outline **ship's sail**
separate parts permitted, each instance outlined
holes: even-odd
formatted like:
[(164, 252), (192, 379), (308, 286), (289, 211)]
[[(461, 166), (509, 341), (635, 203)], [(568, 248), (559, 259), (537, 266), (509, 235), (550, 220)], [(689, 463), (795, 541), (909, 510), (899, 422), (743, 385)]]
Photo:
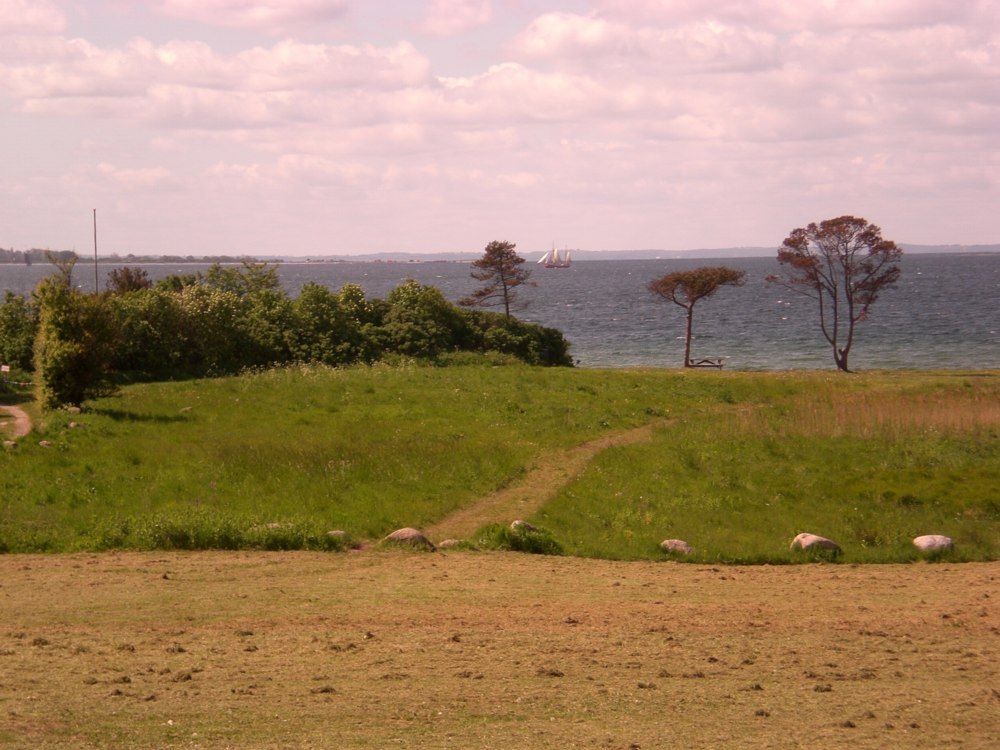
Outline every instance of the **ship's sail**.
[(568, 268), (571, 264), (571, 253), (568, 249), (561, 252), (554, 245), (551, 250), (547, 251), (537, 262), (547, 268)]

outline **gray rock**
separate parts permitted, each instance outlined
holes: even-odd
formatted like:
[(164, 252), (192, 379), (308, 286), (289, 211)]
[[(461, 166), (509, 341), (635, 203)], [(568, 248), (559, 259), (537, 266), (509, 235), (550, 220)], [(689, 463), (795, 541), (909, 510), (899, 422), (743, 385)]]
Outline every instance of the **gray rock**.
[(676, 553), (688, 555), (694, 552), (693, 548), (684, 540), (676, 539), (666, 539), (661, 542), (660, 546), (665, 552), (672, 553)]
[(406, 527), (397, 530), (386, 536), (384, 541), (392, 543), (408, 545), (419, 548), (423, 548), (431, 551), (435, 551), (435, 546), (417, 529)]
[(806, 551), (823, 549), (839, 554), (841, 550), (840, 546), (830, 539), (811, 533), (799, 533), (792, 541), (789, 549)]
[(922, 535), (917, 537), (912, 540), (913, 545), (918, 549), (925, 552), (944, 550), (950, 550), (954, 548), (953, 540), (949, 537), (942, 535), (932, 534), (930, 535)]

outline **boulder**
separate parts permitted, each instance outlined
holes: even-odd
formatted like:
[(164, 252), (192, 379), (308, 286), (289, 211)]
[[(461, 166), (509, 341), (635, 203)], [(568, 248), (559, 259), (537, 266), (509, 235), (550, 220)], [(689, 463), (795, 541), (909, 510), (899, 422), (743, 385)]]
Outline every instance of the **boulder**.
[(827, 550), (831, 551), (835, 554), (839, 554), (841, 550), (840, 546), (830, 539), (810, 533), (799, 533), (792, 541), (790, 545), (790, 549), (807, 551), (812, 550)]
[(402, 545), (408, 545), (417, 548), (422, 548), (431, 551), (435, 551), (435, 546), (417, 529), (407, 527), (396, 530), (385, 537), (384, 541), (390, 543)]
[(666, 539), (661, 542), (660, 546), (662, 550), (668, 553), (677, 553), (687, 555), (691, 554), (694, 550), (686, 541), (678, 539)]
[(954, 548), (953, 540), (949, 537), (942, 535), (932, 534), (930, 535), (922, 535), (917, 537), (912, 540), (913, 545), (921, 551), (926, 552), (946, 550), (950, 550)]

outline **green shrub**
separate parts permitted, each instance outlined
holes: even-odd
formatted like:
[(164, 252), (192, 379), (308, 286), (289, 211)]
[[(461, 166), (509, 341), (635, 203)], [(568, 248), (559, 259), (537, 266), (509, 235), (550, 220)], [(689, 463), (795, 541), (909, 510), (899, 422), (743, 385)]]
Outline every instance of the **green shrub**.
[(28, 371), (32, 368), (33, 353), (33, 345), (36, 333), (38, 320), (36, 307), (27, 299), (6, 289), (0, 307), (0, 364), (6, 364), (21, 371)]
[(330, 532), (315, 521), (260, 522), (254, 519), (212, 510), (180, 509), (169, 513), (161, 513), (146, 517), (115, 516), (100, 524), (83, 543), (83, 548), (102, 550), (118, 549), (163, 550), (263, 550), (268, 551), (291, 550), (342, 551), (351, 548), (354, 543), (348, 534)]
[(512, 527), (497, 523), (492, 523), (480, 528), (473, 537), (473, 544), (480, 549), (524, 552), (533, 554), (562, 555), (563, 551), (561, 546), (547, 530), (539, 528), (531, 529), (524, 526)]
[(84, 400), (109, 392), (111, 362), (114, 337), (113, 321), (105, 297), (98, 295), (85, 295), (69, 287), (60, 279), (50, 277), (39, 284), (36, 294), (39, 307), (39, 326), (34, 348), (36, 378), (39, 402), (46, 410), (66, 405), (80, 405)]

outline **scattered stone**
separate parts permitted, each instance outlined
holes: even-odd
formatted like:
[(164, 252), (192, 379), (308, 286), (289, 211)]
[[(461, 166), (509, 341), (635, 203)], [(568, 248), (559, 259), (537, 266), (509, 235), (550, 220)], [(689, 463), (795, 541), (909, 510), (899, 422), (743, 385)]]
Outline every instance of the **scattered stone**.
[(82, 409), (78, 406), (68, 406), (65, 410), (71, 414), (77, 415), (81, 413)]
[(385, 537), (384, 541), (386, 542), (411, 546), (417, 548), (422, 548), (431, 551), (435, 551), (435, 546), (417, 529), (407, 527), (396, 530)]
[(3, 448), (6, 450), (12, 450), (16, 445), (15, 441), (7, 440), (3, 440)]
[(70, 421), (68, 424), (68, 428), (71, 429), (78, 429), (83, 427), (84, 426), (80, 423), (75, 421)]
[(37, 444), (41, 447), (45, 448), (49, 448), (53, 445), (50, 441), (46, 440), (42, 440)]
[(458, 546), (461, 543), (460, 540), (454, 539), (447, 539), (442, 541), (437, 545), (439, 549), (446, 549)]
[(187, 407), (182, 407), (180, 410), (181, 413), (187, 413), (191, 411), (193, 407), (189, 406), (185, 406)]
[(669, 553), (674, 553), (686, 555), (690, 555), (694, 550), (686, 541), (679, 539), (666, 539), (661, 542), (660, 546), (663, 551)]
[(807, 551), (812, 550), (828, 550), (838, 555), (841, 551), (840, 545), (829, 539), (812, 533), (799, 533), (792, 541), (790, 545), (790, 549)]
[(537, 531), (537, 528), (531, 524), (518, 518), (511, 523), (510, 528), (515, 531), (533, 532)]
[(949, 550), (954, 548), (953, 540), (947, 536), (935, 534), (918, 536), (912, 540), (913, 545), (921, 551), (925, 552)]

